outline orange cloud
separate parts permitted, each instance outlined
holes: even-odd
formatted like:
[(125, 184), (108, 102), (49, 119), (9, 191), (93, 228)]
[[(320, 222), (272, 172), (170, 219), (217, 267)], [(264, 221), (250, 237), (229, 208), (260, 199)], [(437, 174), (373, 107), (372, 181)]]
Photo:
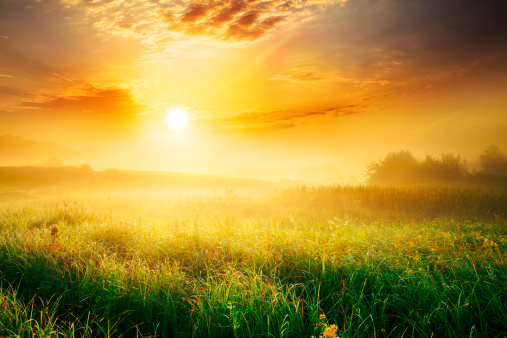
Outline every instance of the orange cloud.
[(242, 12), (245, 7), (245, 3), (241, 1), (233, 1), (230, 6), (224, 8), (220, 10), (217, 10), (211, 18), (209, 24), (215, 27), (219, 27), (233, 20), (237, 14)]
[(100, 88), (90, 84), (86, 84), (71, 89), (70, 93), (63, 96), (59, 96), (43, 94), (38, 98), (31, 101), (23, 101), (20, 106), (44, 109), (58, 112), (60, 111), (91, 116), (100, 116), (127, 117), (139, 114), (141, 107), (133, 99), (130, 90), (121, 88)]
[[(163, 1), (159, 0), (135, 0), (127, 4), (109, 1), (101, 6), (89, 4), (85, 7), (88, 15), (95, 19), (97, 27), (104, 31), (115, 34), (136, 36), (144, 39), (149, 34), (151, 43), (167, 43), (167, 31), (171, 32), (212, 37), (218, 40), (237, 41), (249, 41), (256, 40), (267, 35), (280, 25), (288, 24), (292, 26), (306, 19), (313, 17), (316, 12), (331, 4), (345, 2), (343, 0), (308, 1), (280, 0), (269, 1), (251, 0), (246, 1), (234, 0), (216, 1), (206, 0)], [(165, 33), (160, 30), (165, 27)]]
[[(79, 141), (97, 141), (116, 140), (135, 137), (142, 131), (142, 125), (151, 118), (142, 114), (146, 108), (135, 101), (129, 89), (114, 87), (100, 87), (89, 83), (70, 88), (57, 95), (45, 93), (31, 96), (18, 104), (16, 108), (21, 108), (20, 113), (30, 119), (37, 121), (38, 130), (43, 130), (47, 133), (52, 133), (63, 139), (66, 138)], [(13, 123), (14, 124), (23, 122), (20, 120)]]
[(201, 19), (206, 15), (209, 10), (210, 9), (206, 6), (198, 4), (195, 4), (191, 5), (188, 12), (187, 12), (181, 17), (180, 22), (187, 23), (193, 23)]
[(366, 106), (358, 104), (346, 104), (332, 107), (320, 110), (311, 111), (279, 110), (264, 113), (256, 112), (249, 112), (236, 115), (231, 117), (215, 120), (214, 122), (220, 125), (221, 128), (227, 128), (257, 130), (265, 130), (273, 131), (290, 128), (299, 125), (307, 123), (306, 118), (317, 117), (338, 117), (358, 113)]
[(330, 77), (336, 74), (328, 74), (324, 72), (316, 70), (314, 67), (294, 67), (282, 73), (275, 77), (277, 79), (287, 79), (300, 82), (310, 82), (322, 80)]
[(238, 19), (236, 24), (240, 26), (250, 26), (255, 23), (255, 22), (259, 16), (259, 13), (255, 12), (251, 12), (244, 15)]
[(387, 80), (374, 78), (365, 78), (358, 76), (354, 78), (341, 75), (338, 71), (329, 70), (329, 67), (315, 66), (296, 66), (298, 67), (293, 67), (273, 77), (273, 79), (291, 80), (297, 82), (307, 82), (305, 83), (315, 82), (323, 80), (332, 80), (350, 83), (357, 86), (376, 85), (385, 85), (391, 82)]

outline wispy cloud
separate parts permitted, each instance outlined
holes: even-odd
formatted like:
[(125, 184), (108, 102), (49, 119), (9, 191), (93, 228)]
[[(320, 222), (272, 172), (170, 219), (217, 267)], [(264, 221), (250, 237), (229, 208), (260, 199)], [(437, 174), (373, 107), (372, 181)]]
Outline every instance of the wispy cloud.
[(302, 83), (314, 83), (326, 80), (349, 83), (356, 86), (375, 85), (384, 85), (389, 83), (389, 80), (372, 77), (364, 77), (356, 76), (355, 78), (343, 76), (338, 70), (330, 70), (328, 66), (327, 68), (320, 66), (308, 66), (304, 65), (300, 66), (292, 67), (273, 77), (273, 79), (286, 80)]
[(70, 89), (68, 93), (60, 96), (41, 94), (32, 98), (33, 99), (23, 101), (19, 106), (24, 107), (37, 108), (60, 112), (79, 114), (84, 114), (92, 116), (101, 116), (126, 117), (138, 114), (141, 108), (134, 100), (129, 90), (121, 88), (102, 88), (89, 84), (85, 84)]
[(247, 112), (229, 117), (217, 119), (206, 123), (213, 123), (221, 128), (225, 129), (230, 128), (242, 130), (246, 128), (253, 131), (255, 130), (276, 131), (294, 127), (314, 121), (317, 118), (334, 118), (359, 113), (366, 107), (364, 104), (349, 104), (345, 105), (339, 105), (331, 107), (309, 111), (283, 110), (278, 110), (267, 112)]
[(315, 67), (311, 66), (302, 66), (300, 67), (294, 67), (287, 70), (281, 73), (274, 77), (274, 79), (285, 79), (292, 80), (298, 82), (313, 82), (322, 80), (332, 78), (336, 76), (336, 74), (331, 72), (327, 72), (320, 70)]

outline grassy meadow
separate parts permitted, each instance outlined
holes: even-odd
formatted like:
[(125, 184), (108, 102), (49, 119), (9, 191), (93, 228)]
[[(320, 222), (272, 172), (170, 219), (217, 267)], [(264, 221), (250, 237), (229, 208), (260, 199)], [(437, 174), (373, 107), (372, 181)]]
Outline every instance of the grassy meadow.
[(374, 337), (507, 337), (507, 190), (431, 187), (393, 188), (387, 187), (305, 186), (278, 190), (255, 196), (237, 195), (232, 192), (173, 196), (68, 194), (0, 201), (0, 337)]

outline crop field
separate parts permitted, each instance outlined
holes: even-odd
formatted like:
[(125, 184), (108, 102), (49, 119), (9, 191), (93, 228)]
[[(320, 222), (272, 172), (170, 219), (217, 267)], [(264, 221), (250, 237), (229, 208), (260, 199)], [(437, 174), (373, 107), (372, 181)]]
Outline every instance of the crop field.
[(0, 201), (0, 337), (378, 337), (507, 337), (507, 190), (434, 187), (393, 188), (332, 186), (303, 187), (268, 192), (263, 195), (237, 195), (232, 192), (174, 196), (70, 194)]

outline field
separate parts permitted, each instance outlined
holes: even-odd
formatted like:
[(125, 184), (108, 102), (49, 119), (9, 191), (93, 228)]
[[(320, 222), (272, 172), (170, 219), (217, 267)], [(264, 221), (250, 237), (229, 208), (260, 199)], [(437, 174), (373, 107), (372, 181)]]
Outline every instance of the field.
[(326, 187), (302, 187), (269, 191), (262, 195), (237, 195), (233, 192), (173, 196), (84, 194), (51, 195), (0, 201), (0, 337), (387, 337), (507, 337), (507, 191), (434, 187), (395, 188), (330, 186)]

